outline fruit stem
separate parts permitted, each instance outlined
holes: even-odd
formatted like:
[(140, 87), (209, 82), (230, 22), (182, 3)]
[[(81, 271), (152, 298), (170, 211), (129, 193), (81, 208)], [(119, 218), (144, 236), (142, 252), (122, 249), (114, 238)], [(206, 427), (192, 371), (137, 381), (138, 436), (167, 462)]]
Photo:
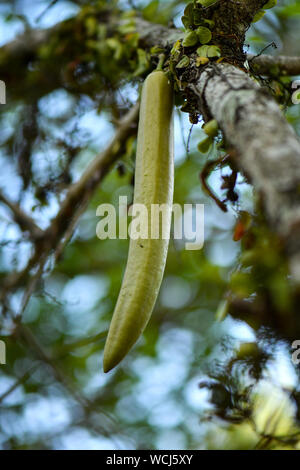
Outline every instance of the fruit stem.
[(163, 70), (163, 66), (165, 61), (165, 54), (160, 54), (159, 57), (159, 61), (156, 69), (157, 71), (161, 71)]

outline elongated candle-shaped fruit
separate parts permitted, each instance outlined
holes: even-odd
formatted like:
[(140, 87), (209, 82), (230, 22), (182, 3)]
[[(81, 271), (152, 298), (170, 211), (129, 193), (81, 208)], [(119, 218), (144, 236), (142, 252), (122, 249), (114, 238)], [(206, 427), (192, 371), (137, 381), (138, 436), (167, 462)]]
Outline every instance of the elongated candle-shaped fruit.
[[(103, 368), (105, 373), (116, 366), (125, 356), (143, 332), (149, 320), (157, 298), (162, 280), (167, 256), (172, 212), (174, 170), (173, 127), (173, 95), (172, 88), (165, 74), (161, 71), (154, 71), (146, 78), (142, 92), (137, 147), (135, 177), (134, 204), (142, 204), (147, 209), (148, 233), (148, 238), (130, 239), (129, 250), (127, 264), (121, 288), (107, 337), (104, 352)], [(159, 238), (151, 238), (151, 229), (157, 229), (157, 224), (151, 218), (151, 212), (154, 204), (158, 205), (165, 204), (164, 217), (165, 230), (163, 238), (161, 232)]]

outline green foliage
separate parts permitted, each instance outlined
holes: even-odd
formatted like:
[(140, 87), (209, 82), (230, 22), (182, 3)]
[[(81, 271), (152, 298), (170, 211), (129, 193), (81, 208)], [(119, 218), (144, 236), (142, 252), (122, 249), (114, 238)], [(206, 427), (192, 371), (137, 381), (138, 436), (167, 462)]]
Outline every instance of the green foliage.
[(206, 57), (210, 58), (221, 57), (221, 51), (219, 47), (215, 46), (210, 46), (204, 45), (206, 46), (202, 46), (197, 49), (197, 54), (201, 57)]
[(215, 3), (216, 3), (220, 0), (196, 0), (196, 4), (197, 3), (203, 6), (204, 7), (209, 7)]
[[(184, 39), (182, 43), (183, 47), (190, 47), (197, 46), (199, 43), (206, 46), (198, 47), (197, 53), (200, 58), (196, 58), (196, 66), (200, 67), (207, 64), (212, 59), (220, 58), (222, 53), (219, 46), (213, 44), (213, 32), (215, 24), (214, 20), (203, 15), (203, 11), (198, 8), (197, 4), (207, 7), (217, 2), (208, 1), (188, 3), (184, 11), (184, 15), (181, 19), (186, 31)], [(210, 60), (204, 60), (208, 58)]]
[(209, 121), (203, 126), (204, 133), (205, 132), (208, 136), (212, 137), (216, 137), (219, 129), (217, 121), (214, 119)]
[(213, 142), (213, 141), (212, 137), (207, 137), (199, 143), (197, 147), (199, 151), (200, 152), (205, 154), (206, 153), (209, 151)]
[(198, 37), (201, 44), (205, 44), (210, 42), (212, 38), (212, 34), (210, 30), (206, 27), (200, 26), (201, 27), (197, 28), (196, 33)]
[(286, 19), (292, 18), (297, 15), (300, 15), (300, 6), (298, 2), (296, 1), (291, 1), (284, 5), (279, 5), (279, 13), (278, 11), (279, 17), (282, 17)]
[(195, 31), (190, 31), (186, 33), (184, 38), (182, 42), (182, 44), (184, 47), (188, 47), (195, 46), (198, 42), (198, 36)]
[(184, 68), (188, 66), (190, 62), (190, 61), (189, 57), (184, 55), (181, 59), (176, 66), (176, 67), (180, 69), (180, 68)]
[(266, 12), (263, 10), (260, 11), (255, 15), (253, 19), (253, 23), (255, 23), (261, 20), (264, 16)]
[(270, 9), (277, 5), (277, 0), (268, 0), (268, 1), (263, 7), (264, 10)]

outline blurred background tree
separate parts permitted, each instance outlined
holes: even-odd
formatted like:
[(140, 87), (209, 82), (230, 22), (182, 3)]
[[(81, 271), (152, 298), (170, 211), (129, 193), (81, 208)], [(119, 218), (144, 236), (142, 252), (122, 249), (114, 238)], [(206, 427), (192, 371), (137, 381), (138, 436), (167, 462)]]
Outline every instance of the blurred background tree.
[[(191, 127), (188, 116), (177, 107), (175, 114), (175, 203), (205, 203), (205, 245), (202, 251), (185, 251), (183, 242), (171, 239), (165, 276), (154, 314), (142, 338), (121, 365), (105, 376), (102, 371), (102, 353), (108, 326), (120, 287), (128, 250), (128, 240), (99, 240), (96, 236), (96, 207), (103, 202), (117, 206), (119, 196), (126, 195), (132, 201), (137, 117), (136, 103), (143, 79), (155, 65), (157, 50), (143, 47), (135, 30), (133, 17), (169, 27), (182, 28), (181, 17), (188, 1), (156, 0), (108, 1), (18, 0), (0, 2), (0, 77), (7, 86), (7, 104), (0, 107), (0, 160), (0, 274), (2, 283), (0, 337), (6, 344), (6, 365), (0, 365), (0, 448), (5, 449), (276, 449), (298, 448), (300, 409), (299, 367), (293, 364), (291, 342), (299, 338), (300, 328), (291, 329), (296, 310), (294, 293), (276, 240), (269, 234), (248, 182), (240, 174), (226, 214), (200, 185), (206, 163), (220, 157), (218, 142), (203, 155), (196, 147), (205, 136), (200, 124)], [(292, 0), (283, 0), (259, 22), (252, 25), (247, 34), (247, 52), (257, 54), (271, 43), (276, 43), (277, 50), (268, 49), (268, 54), (298, 55), (300, 36), (300, 4)], [(300, 108), (290, 101), (290, 76), (278, 77), (273, 82), (273, 92), (284, 99), (287, 118), (299, 133)], [(217, 197), (224, 201), (230, 168), (217, 166), (208, 176), (208, 182)], [(236, 233), (245, 227), (241, 214), (251, 218), (252, 228), (245, 240)], [(249, 238), (259, 239), (249, 255)], [(118, 34), (110, 33), (116, 22)]]

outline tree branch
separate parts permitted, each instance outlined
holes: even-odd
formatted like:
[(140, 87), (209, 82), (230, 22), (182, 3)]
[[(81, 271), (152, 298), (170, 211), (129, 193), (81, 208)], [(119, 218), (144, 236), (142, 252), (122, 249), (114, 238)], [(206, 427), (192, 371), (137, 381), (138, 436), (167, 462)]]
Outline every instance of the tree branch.
[[(63, 239), (66, 233), (70, 237), (80, 216), (90, 200), (96, 188), (111, 168), (113, 164), (122, 154), (124, 144), (129, 136), (136, 132), (137, 123), (139, 112), (139, 105), (137, 104), (129, 111), (119, 123), (119, 127), (113, 139), (106, 149), (95, 158), (84, 172), (78, 182), (74, 183), (69, 189), (59, 211), (52, 221), (47, 229), (43, 233), (43, 237), (36, 242), (34, 252), (24, 269), (19, 272), (12, 273), (4, 282), (0, 298), (3, 300), (7, 292), (11, 292), (24, 283), (25, 278), (26, 280), (27, 288), (24, 294), (21, 309), (16, 318), (19, 320), (28, 303), (31, 294), (43, 273), (44, 266), (50, 254), (63, 244)], [(28, 278), (32, 270), (37, 267), (37, 271)], [(62, 248), (59, 248), (59, 253), (61, 253)]]
[[(139, 105), (137, 104), (127, 114), (120, 123), (119, 128), (109, 146), (100, 154), (96, 157), (85, 171), (77, 183), (73, 184), (68, 191), (64, 200), (56, 217), (52, 220), (51, 225), (47, 231), (52, 246), (55, 246), (57, 241), (64, 235), (72, 219), (74, 224), (74, 212), (82, 203), (86, 204), (89, 200), (95, 189), (103, 178), (108, 172), (112, 165), (120, 156), (120, 151), (122, 151), (122, 145), (133, 132), (136, 132), (136, 128), (139, 112)], [(79, 215), (82, 213), (79, 210)]]
[[(34, 30), (28, 31), (16, 39), (0, 48), (0, 76), (7, 84), (8, 97), (21, 98), (25, 99), (37, 93), (42, 96), (59, 87), (70, 88), (62, 69), (68, 66), (73, 57), (67, 56), (65, 60), (63, 54), (57, 53), (57, 61), (48, 61), (43, 59), (39, 53), (41, 47), (51, 41), (56, 35), (61, 34), (64, 41), (67, 33), (65, 29), (67, 24), (70, 37), (72, 36), (72, 21), (78, 30), (78, 25), (74, 19), (65, 21), (45, 30)], [(135, 21), (136, 30), (139, 35), (139, 46), (149, 49), (154, 46), (167, 48), (173, 45), (175, 41), (183, 37), (183, 33), (180, 29), (170, 28), (149, 22), (136, 16)], [(269, 75), (271, 67), (279, 66), (280, 71), (292, 75), (300, 74), (300, 58), (294, 57), (276, 57), (265, 55), (253, 59), (253, 55), (247, 55), (248, 59), (252, 60), (257, 74), (264, 75)], [(41, 78), (36, 86), (32, 86), (32, 81), (19, 83), (18, 71), (27, 69), (33, 62), (40, 70)], [(118, 29), (125, 22), (117, 17), (111, 17), (109, 21), (109, 32), (110, 36), (118, 35), (122, 36)], [(76, 82), (72, 82), (72, 90), (76, 91)], [(98, 20), (101, 24), (101, 16)]]
[(36, 364), (32, 366), (18, 379), (0, 396), (0, 404), (12, 393), (21, 385), (25, 384), (27, 380), (31, 377), (34, 371), (38, 368), (39, 364)]
[(248, 54), (247, 57), (248, 60), (254, 68), (255, 72), (261, 75), (269, 75), (272, 68), (277, 69), (282, 73), (293, 76), (300, 75), (300, 57), (278, 56), (274, 56), (263, 54), (257, 57), (252, 54)]
[(22, 210), (18, 204), (14, 203), (4, 196), (4, 195), (0, 190), (0, 201), (4, 203), (11, 211), (13, 214), (15, 222), (18, 224), (22, 231), (29, 232), (34, 240), (42, 238), (44, 234), (44, 232), (35, 222), (31, 217)]
[[(28, 349), (38, 359), (49, 366), (56, 381), (62, 384), (64, 388), (76, 401), (81, 407), (84, 413), (85, 418), (92, 429), (95, 428), (99, 433), (109, 437), (111, 433), (107, 430), (108, 424), (114, 427), (118, 424), (112, 416), (101, 408), (98, 404), (95, 406), (93, 401), (86, 398), (79, 392), (75, 389), (71, 380), (64, 370), (57, 364), (57, 358), (52, 358), (50, 354), (44, 350), (39, 341), (29, 328), (23, 325), (20, 325), (15, 333)], [(96, 424), (90, 423), (90, 417), (92, 412), (97, 411), (102, 418), (105, 417), (106, 419), (103, 424)], [(16, 388), (18, 385), (16, 382)]]
[(291, 267), (295, 281), (300, 282), (300, 197), (299, 193), (300, 181), (300, 144), (298, 136), (289, 124), (274, 99), (245, 73), (241, 70), (228, 64), (212, 64), (205, 68), (197, 83), (189, 86), (198, 98), (199, 111), (203, 111), (203, 102), (210, 113), (218, 122), (232, 150), (237, 166), (248, 178), (262, 199), (270, 224), (282, 239), (291, 262)]

